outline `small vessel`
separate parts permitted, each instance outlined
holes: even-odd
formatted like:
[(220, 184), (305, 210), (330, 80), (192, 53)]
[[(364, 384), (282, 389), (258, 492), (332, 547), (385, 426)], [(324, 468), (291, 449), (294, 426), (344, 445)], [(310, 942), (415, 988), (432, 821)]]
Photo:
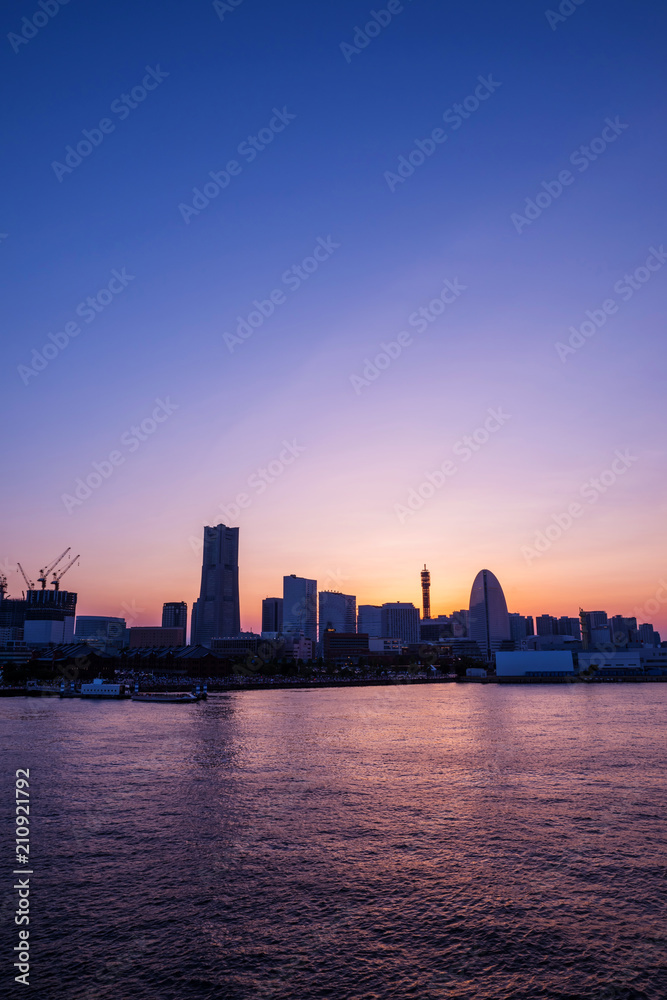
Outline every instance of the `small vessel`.
[(155, 703), (193, 703), (199, 700), (197, 696), (190, 692), (141, 692), (135, 691), (131, 696), (132, 701)]
[(122, 699), (126, 697), (125, 689), (125, 685), (120, 683), (114, 683), (100, 678), (96, 678), (90, 683), (82, 683), (80, 693), (81, 698), (112, 699)]

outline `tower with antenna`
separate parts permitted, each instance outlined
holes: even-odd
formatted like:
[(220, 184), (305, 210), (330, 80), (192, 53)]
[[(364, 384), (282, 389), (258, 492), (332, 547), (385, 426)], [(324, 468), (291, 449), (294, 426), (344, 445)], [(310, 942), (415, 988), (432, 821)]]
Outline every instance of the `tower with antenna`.
[(425, 563), (421, 576), (422, 598), (423, 611), (422, 615), (423, 619), (431, 619), (430, 596), (430, 573), (427, 568)]

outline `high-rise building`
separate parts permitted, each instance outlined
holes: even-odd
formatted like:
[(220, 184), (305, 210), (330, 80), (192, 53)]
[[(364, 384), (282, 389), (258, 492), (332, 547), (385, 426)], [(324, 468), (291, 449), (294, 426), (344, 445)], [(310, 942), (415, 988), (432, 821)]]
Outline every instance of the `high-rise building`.
[(610, 621), (611, 635), (611, 641), (616, 645), (621, 646), (636, 645), (641, 641), (639, 635), (636, 617), (627, 617), (616, 615), (611, 617)]
[(162, 617), (162, 628), (181, 628), (185, 637), (187, 630), (188, 606), (186, 602), (168, 602), (163, 604)]
[(358, 606), (357, 625), (357, 632), (367, 634), (371, 637), (382, 637), (382, 615), (380, 606), (364, 605)]
[(536, 630), (538, 636), (557, 635), (558, 634), (558, 620), (556, 617), (546, 614), (544, 614), (536, 617)]
[(420, 621), (419, 610), (411, 603), (394, 602), (383, 604), (381, 608), (381, 623), (382, 637), (393, 638), (400, 638), (405, 644), (420, 643)]
[(207, 645), (213, 637), (234, 637), (240, 633), (239, 578), (238, 552), (239, 548), (239, 529), (220, 524), (214, 527), (205, 527), (200, 596), (192, 607), (191, 644)]
[(319, 595), (319, 637), (321, 641), (325, 630), (332, 628), (337, 632), (352, 633), (357, 631), (356, 614), (356, 597), (352, 595), (345, 595), (339, 592), (329, 591), (321, 591)]
[(516, 613), (509, 613), (510, 634), (510, 638), (517, 644), (528, 637), (534, 634), (534, 625), (532, 616), (526, 616)]
[(302, 634), (313, 642), (317, 642), (317, 581), (298, 577), (294, 574), (283, 577), (283, 633), (288, 634)]
[(493, 653), (499, 650), (504, 642), (511, 640), (509, 617), (505, 597), (500, 583), (491, 571), (484, 569), (477, 574), (471, 589), (469, 616), (469, 638), (476, 642), (482, 654), (487, 660), (491, 660)]
[(641, 643), (647, 645), (657, 647), (660, 645), (661, 639), (660, 634), (654, 630), (654, 625), (647, 623), (643, 623), (638, 626), (638, 633)]
[(430, 600), (430, 575), (425, 563), (424, 568), (421, 574), (422, 598), (422, 619), (431, 619)]
[(283, 598), (274, 597), (263, 599), (262, 604), (262, 626), (261, 631), (264, 632), (280, 634), (283, 630)]
[(558, 634), (564, 636), (570, 636), (576, 639), (581, 639), (581, 628), (579, 618), (565, 616), (561, 616), (558, 620)]

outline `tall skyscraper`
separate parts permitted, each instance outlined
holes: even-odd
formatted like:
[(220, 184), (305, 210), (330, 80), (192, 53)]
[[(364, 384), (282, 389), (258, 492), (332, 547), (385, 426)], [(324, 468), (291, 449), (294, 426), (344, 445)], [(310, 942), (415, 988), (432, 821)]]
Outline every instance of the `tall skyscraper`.
[(319, 637), (321, 641), (324, 631), (328, 628), (333, 628), (336, 632), (355, 633), (357, 629), (356, 624), (356, 596), (343, 594), (339, 592), (329, 591), (319, 592)]
[(240, 632), (239, 579), (238, 551), (239, 547), (239, 529), (220, 524), (214, 527), (205, 527), (200, 596), (193, 606), (192, 615), (191, 640), (193, 644), (207, 645), (212, 638), (236, 637)]
[(283, 577), (283, 631), (287, 634), (302, 634), (313, 642), (317, 642), (317, 581), (298, 577), (294, 574)]
[(534, 634), (534, 626), (532, 616), (526, 616), (516, 613), (509, 613), (510, 633), (510, 638), (517, 644), (527, 637)]
[(187, 628), (188, 607), (186, 602), (168, 602), (163, 604), (162, 617), (162, 628), (181, 628), (185, 639)]
[(505, 597), (500, 583), (492, 572), (485, 569), (477, 574), (471, 589), (469, 616), (469, 638), (476, 642), (485, 657), (491, 661), (493, 653), (500, 649), (502, 642), (511, 638), (508, 612)]
[(381, 610), (381, 619), (382, 637), (401, 639), (405, 644), (420, 643), (420, 621), (419, 610), (411, 603), (394, 602), (383, 604)]
[(370, 638), (382, 637), (382, 614), (380, 606), (364, 605), (360, 605), (358, 609), (357, 626), (357, 633), (368, 634)]
[(580, 619), (566, 616), (561, 616), (558, 620), (558, 634), (564, 636), (571, 636), (576, 639), (581, 639)]
[(267, 598), (262, 600), (262, 632), (278, 633), (282, 633), (283, 629), (283, 598)]
[(421, 574), (422, 597), (423, 601), (422, 606), (422, 619), (431, 619), (430, 598), (430, 575), (425, 563), (424, 568)]

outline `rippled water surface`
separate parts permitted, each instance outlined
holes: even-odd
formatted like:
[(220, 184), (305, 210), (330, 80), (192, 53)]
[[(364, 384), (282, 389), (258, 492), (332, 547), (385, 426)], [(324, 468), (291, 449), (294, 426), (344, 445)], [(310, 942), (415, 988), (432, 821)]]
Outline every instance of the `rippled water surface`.
[[(298, 1000), (302, 998), (512, 1000), (587, 998), (594, 1000), (664, 1000), (667, 994), (665, 959), (665, 730), (667, 686), (659, 684), (504, 687), (453, 684), (416, 687), (240, 692), (191, 706), (47, 699), (0, 699), (6, 779), (2, 814), (7, 819), (16, 767), (31, 768), (33, 995), (43, 998)], [(11, 873), (3, 879), (4, 981), (18, 996), (8, 955), (15, 942)]]

